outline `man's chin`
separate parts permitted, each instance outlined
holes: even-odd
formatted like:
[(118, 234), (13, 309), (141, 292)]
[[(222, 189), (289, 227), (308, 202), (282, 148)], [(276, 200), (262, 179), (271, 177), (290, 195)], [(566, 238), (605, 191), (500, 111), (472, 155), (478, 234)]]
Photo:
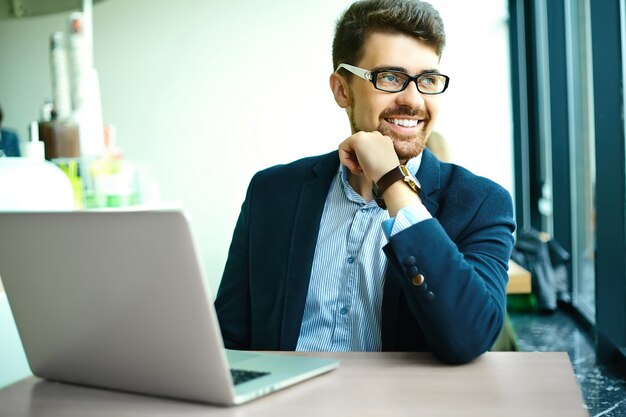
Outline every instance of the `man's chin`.
[(402, 161), (406, 161), (414, 157), (419, 155), (423, 150), (425, 148), (426, 142), (421, 136), (414, 136), (408, 137), (400, 136), (393, 134), (387, 134), (392, 140), (394, 145), (394, 149), (398, 157)]
[[(413, 145), (409, 147), (405, 146), (400, 146), (394, 141), (394, 148), (399, 160), (405, 162), (412, 158), (416, 157), (422, 152), (426, 145), (422, 145), (417, 143), (410, 144)], [(405, 143), (401, 145), (407, 145)]]
[(419, 132), (422, 134), (410, 135), (401, 135), (385, 126), (384, 124), (380, 124), (377, 130), (382, 134), (391, 138), (393, 142), (395, 151), (399, 160), (404, 162), (420, 154), (426, 146), (426, 140), (424, 136), (424, 132)]

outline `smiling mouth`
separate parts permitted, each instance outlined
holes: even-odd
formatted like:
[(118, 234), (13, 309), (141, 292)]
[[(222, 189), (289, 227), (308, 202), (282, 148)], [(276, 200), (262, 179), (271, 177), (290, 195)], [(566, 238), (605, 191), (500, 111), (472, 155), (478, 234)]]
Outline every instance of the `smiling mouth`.
[(389, 118), (385, 118), (385, 119), (388, 123), (403, 127), (408, 128), (416, 127), (420, 122), (420, 120), (414, 119), (405, 119)]

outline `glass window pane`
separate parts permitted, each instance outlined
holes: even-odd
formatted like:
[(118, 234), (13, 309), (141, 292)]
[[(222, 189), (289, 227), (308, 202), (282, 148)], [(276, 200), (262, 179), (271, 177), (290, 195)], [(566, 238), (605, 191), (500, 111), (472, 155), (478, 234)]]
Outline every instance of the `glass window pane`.
[(573, 303), (590, 321), (595, 322), (595, 266), (594, 262), (595, 248), (595, 157), (594, 134), (593, 97), (589, 1), (566, 1), (566, 12), (570, 15), (565, 19), (569, 23), (567, 36), (568, 68), (568, 78), (570, 102), (569, 111), (570, 141), (570, 156), (572, 211), (572, 265)]

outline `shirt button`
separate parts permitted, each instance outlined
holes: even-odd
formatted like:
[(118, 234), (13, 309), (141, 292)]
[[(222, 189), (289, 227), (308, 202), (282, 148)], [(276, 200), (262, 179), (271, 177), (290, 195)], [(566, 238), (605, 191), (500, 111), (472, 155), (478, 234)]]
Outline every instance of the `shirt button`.
[(348, 313), (348, 309), (346, 307), (342, 307), (344, 308), (341, 308), (340, 313), (342, 315), (346, 315)]
[(355, 257), (349, 256), (347, 260), (349, 264), (350, 264), (354, 263), (355, 259), (353, 258)]

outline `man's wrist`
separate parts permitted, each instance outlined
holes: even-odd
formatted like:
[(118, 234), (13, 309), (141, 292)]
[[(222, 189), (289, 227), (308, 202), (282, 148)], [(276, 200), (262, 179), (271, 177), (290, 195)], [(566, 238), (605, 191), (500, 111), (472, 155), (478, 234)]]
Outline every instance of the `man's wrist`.
[(383, 195), (390, 187), (400, 181), (402, 181), (417, 195), (420, 189), (417, 181), (415, 178), (405, 165), (400, 164), (381, 176), (378, 181), (372, 183), (372, 193), (378, 205), (382, 208), (386, 209), (386, 204)]

